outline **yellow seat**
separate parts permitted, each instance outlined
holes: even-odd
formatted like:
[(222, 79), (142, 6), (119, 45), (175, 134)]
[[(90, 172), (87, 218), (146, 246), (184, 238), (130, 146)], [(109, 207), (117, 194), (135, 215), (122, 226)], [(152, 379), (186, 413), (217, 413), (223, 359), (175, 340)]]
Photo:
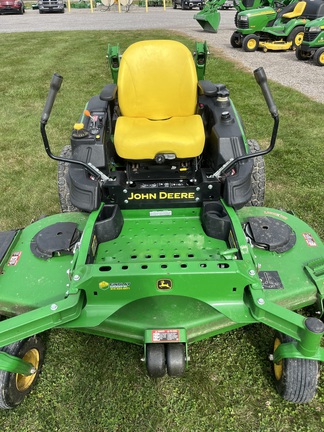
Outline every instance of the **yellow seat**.
[(173, 154), (178, 158), (191, 158), (199, 156), (203, 150), (205, 138), (203, 123), (200, 115), (196, 115), (197, 107), (197, 77), (195, 65), (191, 54), (187, 47), (177, 41), (161, 40), (151, 40), (136, 43), (130, 46), (123, 55), (120, 65), (117, 85), (118, 99), (121, 115), (117, 119), (114, 137), (114, 142), (117, 154), (124, 159), (136, 160), (145, 159), (154, 159), (156, 155), (169, 153)]
[(283, 18), (290, 19), (295, 18), (301, 16), (305, 9), (307, 3), (305, 1), (301, 1), (297, 3), (293, 11), (282, 15)]

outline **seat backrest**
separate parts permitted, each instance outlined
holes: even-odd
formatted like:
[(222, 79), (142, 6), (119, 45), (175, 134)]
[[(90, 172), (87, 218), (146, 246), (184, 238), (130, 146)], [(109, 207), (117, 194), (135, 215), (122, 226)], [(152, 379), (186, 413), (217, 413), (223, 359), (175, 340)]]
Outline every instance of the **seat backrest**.
[(299, 1), (294, 8), (292, 12), (285, 13), (282, 15), (284, 18), (288, 18), (290, 19), (301, 16), (304, 11), (307, 4), (305, 1)]
[(117, 85), (119, 106), (123, 116), (148, 118), (154, 120), (166, 119), (172, 117), (183, 117), (195, 114), (197, 103), (197, 75), (194, 61), (191, 53), (188, 48), (179, 42), (168, 40), (150, 40), (135, 43), (126, 50), (121, 59)]

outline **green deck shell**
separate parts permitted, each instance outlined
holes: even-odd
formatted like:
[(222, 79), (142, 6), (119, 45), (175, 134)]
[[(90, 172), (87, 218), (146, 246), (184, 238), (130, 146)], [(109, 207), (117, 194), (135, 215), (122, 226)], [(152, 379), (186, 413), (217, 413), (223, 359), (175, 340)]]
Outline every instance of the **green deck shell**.
[[(0, 279), (1, 292), (0, 313), (10, 318), (0, 323), (0, 347), (7, 344), (53, 327), (64, 327), (137, 344), (149, 343), (151, 330), (179, 329), (182, 341), (189, 344), (252, 323), (260, 322), (296, 338), (296, 345), (282, 344), (276, 356), (276, 360), (289, 356), (324, 360), (324, 349), (319, 347), (322, 333), (315, 336), (305, 327), (305, 317), (292, 311), (313, 304), (323, 307), (324, 289), (324, 248), (319, 238), (311, 228), (293, 215), (269, 208), (247, 207), (237, 212), (226, 207), (232, 223), (232, 230), (227, 242), (207, 236), (202, 228), (199, 208), (179, 208), (160, 213), (149, 210), (122, 210), (124, 222), (120, 235), (116, 239), (97, 245), (94, 226), (101, 209), (89, 215), (78, 213), (68, 213), (51, 216), (34, 223), (19, 233), (9, 249)], [(284, 221), (296, 232), (296, 246), (284, 253), (270, 252), (253, 246), (247, 241), (243, 228), (249, 217), (266, 216)], [(83, 235), (73, 255), (65, 254), (45, 260), (35, 257), (30, 250), (30, 241), (43, 227), (62, 221), (75, 221)], [(265, 289), (258, 275), (259, 271), (277, 271), (282, 282), (283, 289)], [(13, 252), (21, 252), (19, 261), (13, 266), (7, 265)], [(311, 236), (316, 246), (307, 244), (305, 234)], [(0, 357), (0, 367), (6, 368)]]

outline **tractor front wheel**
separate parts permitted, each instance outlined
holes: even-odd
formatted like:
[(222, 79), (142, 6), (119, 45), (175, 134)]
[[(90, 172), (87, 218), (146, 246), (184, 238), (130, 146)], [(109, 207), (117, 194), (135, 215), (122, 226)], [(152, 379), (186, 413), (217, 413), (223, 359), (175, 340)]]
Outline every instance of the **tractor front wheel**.
[(1, 351), (13, 356), (18, 357), (32, 364), (35, 370), (35, 373), (30, 375), (24, 375), (0, 370), (0, 408), (5, 409), (9, 409), (14, 408), (23, 402), (25, 396), (29, 394), (37, 380), (44, 360), (44, 348), (41, 339), (37, 336), (33, 336), (11, 344), (1, 348)]
[(302, 44), (304, 35), (304, 27), (302, 26), (298, 26), (294, 28), (288, 36), (287, 38), (287, 42), (292, 42), (291, 48), (292, 50), (296, 50), (296, 48)]
[(315, 53), (313, 58), (314, 62), (317, 66), (324, 66), (324, 47), (320, 48), (315, 52)]
[[(311, 401), (315, 395), (316, 391), (319, 371), (319, 365), (318, 361), (305, 359), (299, 359), (285, 358), (274, 364), (273, 365), (276, 387), (279, 394), (287, 401), (295, 403), (306, 403)], [(275, 337), (274, 346), (274, 351), (283, 343), (293, 342), (294, 339), (282, 333), (277, 332)]]
[(301, 46), (297, 46), (295, 54), (297, 59), (303, 61), (309, 60), (311, 57), (311, 52), (308, 52), (301, 49)]
[(242, 46), (242, 37), (240, 33), (238, 32), (234, 32), (231, 37), (230, 42), (232, 47), (235, 48), (241, 48)]
[(259, 46), (259, 37), (253, 34), (252, 34), (244, 37), (242, 44), (243, 50), (246, 52), (253, 52), (257, 50)]

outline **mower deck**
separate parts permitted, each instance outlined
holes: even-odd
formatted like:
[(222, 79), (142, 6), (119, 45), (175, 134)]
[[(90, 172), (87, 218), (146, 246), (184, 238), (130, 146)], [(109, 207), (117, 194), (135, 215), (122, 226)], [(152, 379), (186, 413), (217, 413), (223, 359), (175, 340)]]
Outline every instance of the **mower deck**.
[[(297, 334), (296, 322), (290, 323), (292, 310), (318, 302), (320, 307), (323, 298), (324, 264), (319, 258), (323, 255), (323, 248), (316, 234), (300, 220), (289, 214), (265, 208), (249, 207), (236, 213), (230, 208), (226, 209), (231, 220), (231, 228), (227, 239), (214, 238), (206, 234), (202, 226), (203, 210), (196, 208), (157, 210), (123, 210), (122, 220), (103, 207), (88, 217), (81, 213), (60, 214), (40, 220), (21, 232), (19, 240), (13, 243), (8, 253), (8, 263), (4, 265), (1, 277), (2, 289), (1, 314), (7, 316), (20, 315), (12, 319), (10, 334), (3, 329), (1, 342), (9, 343), (15, 320), (26, 323), (33, 317), (28, 329), (31, 333), (53, 327), (67, 327), (139, 344), (151, 342), (152, 331), (177, 330), (177, 341), (189, 343), (247, 324), (259, 321), (272, 324), (272, 315), (281, 314), (284, 327)], [(53, 252), (53, 257), (44, 259), (28, 252), (39, 232), (43, 241), (49, 226), (62, 230), (63, 223), (75, 222), (83, 233), (73, 258), (69, 253)], [(256, 218), (257, 235), (263, 240), (262, 230), (266, 232), (273, 251), (266, 250), (246, 241), (246, 235), (242, 227)], [(105, 233), (114, 224), (122, 224), (119, 235), (108, 241), (101, 241), (97, 223), (105, 223)], [(276, 243), (275, 232), (289, 226), (297, 236), (287, 232), (287, 243), (281, 246)], [(55, 236), (49, 236), (48, 248), (52, 250), (51, 242), (56, 242)], [(268, 317), (267, 306), (277, 306)], [(302, 325), (303, 318), (299, 317), (297, 326)], [(69, 312), (62, 316), (61, 307)]]

